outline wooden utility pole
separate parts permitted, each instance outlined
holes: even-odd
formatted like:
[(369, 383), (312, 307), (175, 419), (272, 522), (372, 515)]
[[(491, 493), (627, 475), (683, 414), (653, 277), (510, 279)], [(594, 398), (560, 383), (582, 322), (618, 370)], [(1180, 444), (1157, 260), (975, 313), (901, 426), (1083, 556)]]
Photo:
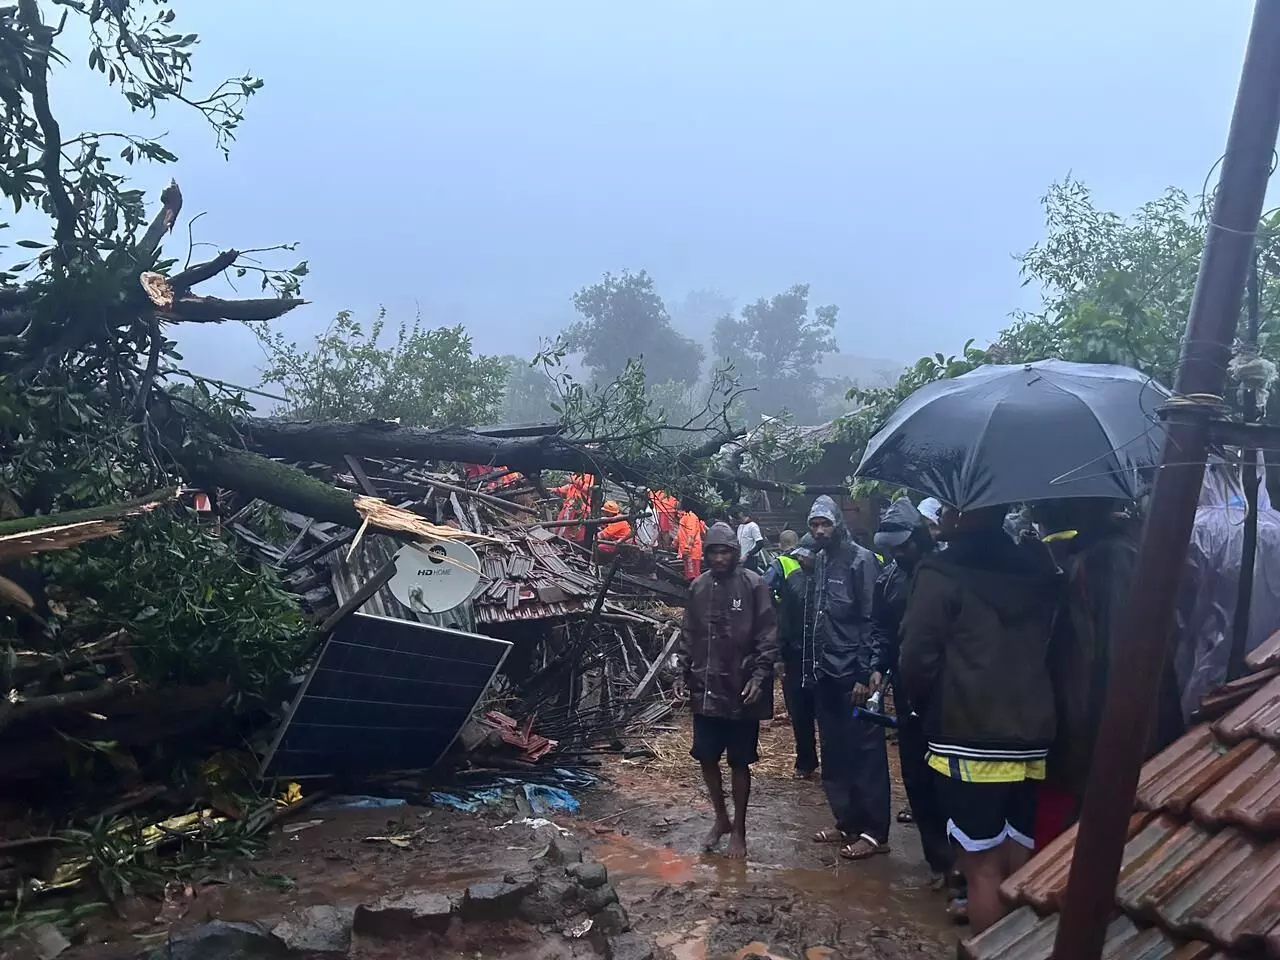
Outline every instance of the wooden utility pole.
[(1188, 319), (1174, 395), (1163, 411), (1166, 434), (1130, 595), (1118, 628), (1109, 686), (1081, 816), (1069, 881), (1053, 954), (1055, 960), (1099, 960), (1107, 927), (1115, 909), (1114, 898), (1138, 777), (1173, 636), (1174, 611), (1203, 478), (1211, 421), (1221, 409), (1227, 369), (1280, 123), (1280, 0), (1257, 0), (1218, 187)]

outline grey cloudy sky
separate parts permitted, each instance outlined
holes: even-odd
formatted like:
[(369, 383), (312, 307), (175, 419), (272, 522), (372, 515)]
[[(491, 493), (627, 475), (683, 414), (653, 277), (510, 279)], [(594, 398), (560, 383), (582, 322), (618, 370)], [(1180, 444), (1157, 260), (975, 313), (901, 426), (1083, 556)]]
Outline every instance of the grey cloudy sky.
[[(1032, 295), (1020, 287), (1013, 256), (1043, 234), (1039, 199), (1050, 182), (1072, 171), (1108, 206), (1129, 210), (1172, 184), (1196, 190), (1222, 149), (1252, 5), (1246, 0), (1077, 0), (1069, 4), (1009, 2), (803, 2), (379, 0), (206, 0), (179, 4), (178, 27), (201, 34), (201, 78), (252, 70), (266, 80), (227, 163), (196, 124), (172, 110), (158, 121), (183, 159), (175, 169), (143, 172), (141, 185), (158, 189), (172, 172), (183, 186), (187, 213), (209, 212), (196, 226), (197, 239), (224, 247), (297, 240), (312, 269), (305, 293), (314, 303), (283, 320), (285, 331), (306, 338), (343, 307), (367, 316), (384, 303), (397, 319), (420, 309), (429, 324), (465, 322), (484, 351), (529, 353), (569, 317), (571, 292), (609, 270), (646, 268), (670, 301), (693, 289), (712, 288), (743, 301), (807, 280), (816, 300), (841, 305), (841, 347), (852, 353), (903, 360), (992, 335)], [(189, 362), (210, 374), (253, 381), (260, 358), (247, 332), (228, 327), (183, 332)], [(100, 126), (114, 99), (81, 75), (68, 74), (55, 89), (70, 127)], [(185, 234), (168, 248), (185, 255)]]

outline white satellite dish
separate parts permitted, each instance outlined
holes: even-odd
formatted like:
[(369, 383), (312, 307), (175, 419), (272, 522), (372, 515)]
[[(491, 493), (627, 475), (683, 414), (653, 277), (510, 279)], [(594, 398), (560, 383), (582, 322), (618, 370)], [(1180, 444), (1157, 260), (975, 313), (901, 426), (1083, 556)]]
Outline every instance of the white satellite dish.
[(469, 598), (480, 581), (480, 561), (474, 550), (461, 541), (451, 540), (420, 546), (406, 545), (395, 554), (396, 571), (389, 583), (390, 590), (399, 602), (416, 613), (441, 613), (457, 606)]

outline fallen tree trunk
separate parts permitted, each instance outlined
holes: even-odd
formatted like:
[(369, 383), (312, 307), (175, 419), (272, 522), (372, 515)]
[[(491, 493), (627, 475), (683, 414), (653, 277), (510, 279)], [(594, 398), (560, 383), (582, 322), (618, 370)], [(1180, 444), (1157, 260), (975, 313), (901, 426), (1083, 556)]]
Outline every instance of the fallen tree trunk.
[[(605, 444), (569, 440), (557, 435), (530, 437), (501, 437), (464, 429), (432, 429), (408, 427), (383, 421), (348, 423), (338, 421), (259, 419), (247, 423), (244, 437), (251, 448), (269, 457), (297, 461), (324, 461), (341, 465), (348, 454), (364, 457), (502, 465), (528, 474), (546, 469), (593, 473), (602, 472), (617, 479), (640, 485), (649, 485), (654, 477), (670, 474), (670, 464), (630, 463), (612, 458)], [(791, 484), (759, 479), (734, 470), (718, 467), (708, 471), (708, 480), (754, 489), (800, 495), (847, 494), (843, 486)], [(692, 473), (706, 468), (706, 461), (724, 442), (718, 438), (676, 455), (675, 461)]]
[(268, 456), (291, 461), (311, 460), (341, 464), (347, 453), (364, 457), (504, 465), (521, 472), (534, 472), (545, 469), (593, 472), (599, 465), (586, 448), (556, 436), (520, 437), (495, 437), (468, 430), (434, 429), (407, 427), (384, 421), (348, 423), (334, 421), (258, 419), (248, 422), (244, 437), (251, 448)]

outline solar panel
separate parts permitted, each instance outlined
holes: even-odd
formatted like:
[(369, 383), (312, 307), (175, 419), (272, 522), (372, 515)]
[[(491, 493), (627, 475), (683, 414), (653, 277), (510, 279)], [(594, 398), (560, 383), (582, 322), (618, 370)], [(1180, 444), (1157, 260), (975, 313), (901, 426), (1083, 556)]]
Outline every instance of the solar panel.
[(311, 777), (353, 775), (431, 767), (444, 756), (512, 647), (510, 642), (415, 621), (354, 613), (339, 623), (306, 678), (262, 766), (266, 775), (299, 779)]

